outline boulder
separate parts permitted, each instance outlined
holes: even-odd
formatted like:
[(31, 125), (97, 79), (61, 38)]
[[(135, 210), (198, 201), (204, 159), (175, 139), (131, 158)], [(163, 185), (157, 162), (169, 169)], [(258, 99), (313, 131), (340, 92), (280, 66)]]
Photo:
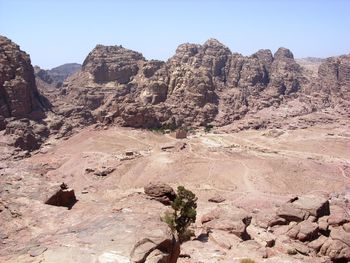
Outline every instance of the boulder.
[(202, 216), (201, 222), (207, 229), (212, 231), (219, 230), (225, 231), (231, 234), (235, 235), (243, 240), (249, 239), (249, 236), (246, 230), (247, 227), (250, 223), (252, 217), (247, 213), (240, 209), (234, 208), (232, 209), (216, 209)]
[(307, 212), (311, 215), (317, 218), (331, 214), (330, 213), (329, 202), (327, 199), (317, 196), (300, 196), (293, 202), (292, 203), (295, 207)]
[(328, 256), (332, 261), (339, 261), (343, 260), (343, 262), (349, 261), (350, 259), (350, 247), (341, 241), (339, 240), (333, 240), (332, 238), (328, 238), (324, 243), (321, 248), (319, 252), (319, 256), (320, 255)]
[(213, 210), (205, 214), (201, 217), (201, 223), (203, 224), (213, 220), (216, 219), (220, 218), (220, 217), (222, 214), (222, 210), (220, 209), (216, 209), (214, 210)]
[(287, 235), (292, 238), (297, 239), (304, 242), (304, 241), (308, 241), (312, 240), (317, 237), (318, 231), (319, 230), (318, 227), (317, 223), (311, 222), (307, 220), (301, 222), (296, 225), (291, 229), (287, 232)]
[(345, 208), (339, 205), (332, 205), (330, 208), (331, 213), (330, 214), (327, 220), (328, 224), (332, 226), (339, 226), (344, 224), (350, 222), (350, 217), (348, 213), (346, 212)]
[(343, 228), (346, 232), (350, 233), (350, 223), (345, 223), (343, 226)]
[(328, 232), (329, 225), (328, 221), (328, 217), (330, 216), (323, 216), (325, 217), (321, 217), (318, 221), (319, 230), (326, 233), (327, 232)]
[(172, 201), (176, 198), (176, 194), (172, 187), (164, 183), (156, 182), (158, 183), (151, 183), (148, 185), (144, 187), (145, 194), (158, 201), (164, 204), (165, 205), (170, 205)]
[(275, 235), (269, 232), (264, 229), (251, 225), (250, 224), (247, 228), (247, 232), (251, 238), (261, 245), (263, 247), (273, 247), (275, 243), (276, 237)]
[(302, 196), (295, 198), (283, 205), (281, 207), (277, 212), (277, 216), (286, 219), (288, 222), (293, 221), (299, 222), (304, 220), (310, 217), (310, 216), (314, 217), (314, 221), (320, 217), (325, 216), (330, 214), (329, 205), (328, 200), (320, 197), (314, 196)]
[(350, 249), (350, 233), (346, 232), (343, 227), (333, 227), (331, 228), (330, 237), (334, 240), (338, 240), (342, 242), (348, 246)]
[(126, 49), (121, 46), (109, 46), (97, 45), (89, 54), (83, 63), (82, 68), (85, 71), (89, 72), (93, 77), (96, 82), (106, 82), (115, 81), (120, 84), (125, 84), (130, 82), (131, 78), (137, 74), (139, 69), (139, 62), (145, 61), (144, 57), (140, 53), (127, 49)]
[(288, 224), (287, 220), (276, 215), (274, 210), (264, 210), (263, 211), (259, 211), (254, 217), (253, 220), (254, 220), (256, 225), (262, 228), (268, 229), (267, 228), (279, 225), (284, 225)]
[(207, 223), (205, 223), (205, 226), (209, 229), (222, 230), (233, 234), (243, 239), (247, 239), (245, 237), (247, 236), (246, 227), (247, 227), (242, 220), (234, 221), (227, 218), (222, 218), (224, 219), (218, 218), (220, 219), (215, 219)]
[(95, 170), (94, 171), (94, 175), (103, 177), (108, 175), (115, 171), (115, 168), (111, 167), (102, 167), (101, 169)]
[(309, 214), (301, 209), (294, 207), (292, 203), (286, 203), (278, 209), (277, 214), (277, 216), (284, 219), (288, 222), (294, 221), (298, 222), (302, 221), (307, 218)]
[(172, 234), (169, 228), (163, 223), (158, 229), (154, 229), (152, 235), (137, 242), (131, 252), (130, 257), (130, 261), (133, 263), (147, 262), (152, 263), (160, 262), (169, 263), (176, 263), (178, 257), (180, 253), (180, 247), (179, 243)]
[(225, 249), (229, 250), (235, 244), (239, 243), (242, 240), (235, 235), (229, 233), (223, 230), (221, 230), (215, 229), (209, 233), (209, 240), (213, 241), (215, 243), (219, 246)]
[(307, 244), (310, 248), (314, 249), (317, 253), (325, 242), (326, 242), (327, 238), (328, 237), (326, 237), (322, 235), (320, 236), (316, 239)]
[(221, 203), (225, 201), (226, 199), (223, 197), (219, 195), (216, 195), (208, 199), (209, 202), (217, 203)]

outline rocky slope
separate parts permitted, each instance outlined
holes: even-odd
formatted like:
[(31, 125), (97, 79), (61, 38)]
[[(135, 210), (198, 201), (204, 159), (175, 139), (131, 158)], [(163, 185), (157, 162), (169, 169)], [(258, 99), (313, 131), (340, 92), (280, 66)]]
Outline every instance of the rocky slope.
[[(47, 83), (50, 76), (35, 76), (28, 56), (7, 38), (0, 37), (0, 215), (3, 226), (0, 230), (0, 262), (167, 262), (238, 262), (244, 257), (250, 257), (260, 262), (347, 262), (350, 258), (349, 229), (349, 182), (350, 170), (349, 151), (350, 55), (326, 59), (319, 67), (317, 75), (296, 62), (288, 49), (280, 48), (274, 55), (268, 50), (261, 50), (249, 57), (234, 53), (218, 41), (211, 38), (202, 45), (184, 44), (179, 46), (174, 56), (165, 62), (145, 59), (140, 53), (117, 46), (108, 47), (99, 45), (86, 57), (81, 70), (72, 75), (60, 87)], [(175, 186), (181, 184), (192, 190), (199, 197), (197, 221), (193, 228), (195, 236), (179, 248), (168, 228), (160, 218), (167, 208), (158, 201), (168, 204), (171, 200), (158, 193), (169, 187), (156, 190), (141, 189), (151, 181), (161, 181)], [(198, 129), (180, 142), (169, 135), (158, 134), (140, 129), (113, 127), (113, 124), (134, 127), (216, 126), (215, 133), (204, 133)], [(247, 129), (267, 129), (262, 131), (238, 131)], [(30, 158), (17, 160), (13, 156)], [(27, 151), (18, 155), (19, 148)], [(66, 183), (75, 190), (68, 189)]]
[(29, 117), (35, 111), (41, 111), (39, 104), (39, 95), (36, 88), (33, 68), (30, 61), (29, 55), (19, 49), (17, 45), (5, 37), (0, 37), (0, 115), (6, 118), (13, 117)]
[[(181, 140), (159, 133), (138, 129), (115, 127), (104, 129), (88, 127), (66, 140), (52, 141), (31, 157), (17, 161), (1, 161), (0, 168), (0, 255), (0, 262), (97, 262), (101, 263), (172, 262), (174, 256), (179, 263), (239, 263), (242, 258), (252, 258), (255, 262), (278, 263), (282, 262), (297, 263), (305, 262), (314, 263), (348, 262), (349, 258), (350, 151), (349, 122), (330, 124), (319, 124), (307, 129), (289, 130), (240, 131), (236, 133), (224, 134), (197, 132)], [(197, 219), (192, 228), (194, 235), (191, 240), (182, 244), (179, 254), (168, 228), (160, 218), (169, 207), (165, 206), (173, 197), (173, 190), (168, 187), (150, 187), (148, 182), (159, 182), (170, 184), (175, 190), (178, 185), (183, 185), (198, 196)], [(63, 181), (73, 189), (77, 200), (74, 205), (58, 206), (48, 204), (59, 191)]]
[[(7, 154), (3, 154), (1, 158), (6, 158), (19, 155), (23, 156), (28, 155), (28, 152), (38, 149), (45, 140), (52, 135), (58, 138), (71, 134), (76, 129), (89, 123), (92, 119), (81, 108), (64, 103), (64, 106), (60, 103), (53, 104), (58, 97), (60, 93), (53, 90), (53, 86), (39, 78), (35, 77), (34, 71), (28, 54), (20, 50), (19, 46), (14, 43), (6, 37), (0, 36), (0, 123), (1, 143), (11, 148)], [(59, 112), (55, 111), (55, 106), (60, 108)], [(69, 115), (70, 119), (66, 120)]]
[(44, 103), (45, 99), (39, 93), (36, 86), (33, 68), (30, 61), (29, 55), (19, 49), (20, 47), (5, 37), (0, 37), (0, 132), (4, 135), (8, 135), (7, 143), (21, 149), (28, 150), (36, 149), (40, 146), (40, 142), (47, 136), (48, 132), (46, 128), (42, 123), (42, 120), (45, 116), (45, 107)]

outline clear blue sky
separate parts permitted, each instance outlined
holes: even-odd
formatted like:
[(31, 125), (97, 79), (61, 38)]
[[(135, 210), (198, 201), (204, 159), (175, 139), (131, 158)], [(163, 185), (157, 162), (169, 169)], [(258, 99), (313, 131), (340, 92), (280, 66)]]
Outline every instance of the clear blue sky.
[(261, 48), (269, 48), (274, 52), (280, 46), (290, 48), (296, 57), (304, 57), (308, 56), (323, 57), (350, 53), (350, 0), (269, 0), (265, 1), (251, 0), (232, 1), (226, 0), (152, 0), (99, 1), (85, 0), (0, 0), (0, 34), (8, 37), (20, 45), (22, 49), (31, 55), (32, 63), (47, 69), (68, 62), (76, 62), (81, 63), (96, 44), (113, 45), (117, 44), (143, 53), (146, 58), (166, 60), (173, 55), (177, 46), (183, 42), (202, 43), (213, 36), (236, 52), (249, 55)]

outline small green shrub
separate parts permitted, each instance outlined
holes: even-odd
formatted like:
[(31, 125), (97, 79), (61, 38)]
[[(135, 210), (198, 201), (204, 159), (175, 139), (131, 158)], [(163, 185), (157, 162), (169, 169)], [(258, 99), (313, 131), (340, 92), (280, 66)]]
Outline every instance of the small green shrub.
[(172, 212), (167, 212), (161, 220), (168, 224), (172, 231), (177, 233), (180, 241), (188, 240), (191, 235), (194, 235), (189, 228), (190, 225), (195, 222), (196, 218), (197, 198), (194, 193), (182, 186), (177, 187), (177, 195), (175, 199), (172, 203), (171, 206), (173, 210)]
[(176, 125), (172, 123), (168, 124), (163, 124), (157, 127), (151, 128), (149, 129), (150, 131), (160, 133), (165, 134), (166, 129), (167, 130), (174, 131), (176, 130)]
[(209, 124), (207, 124), (204, 128), (204, 132), (206, 133), (210, 132), (213, 127), (213, 125)]
[(244, 259), (240, 260), (240, 263), (256, 263), (254, 260), (250, 259)]

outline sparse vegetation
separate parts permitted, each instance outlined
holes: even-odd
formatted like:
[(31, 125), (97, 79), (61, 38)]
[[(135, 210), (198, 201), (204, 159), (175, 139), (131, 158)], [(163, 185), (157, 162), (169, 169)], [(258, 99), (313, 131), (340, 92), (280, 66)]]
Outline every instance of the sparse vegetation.
[(151, 128), (148, 130), (152, 130), (151, 131), (160, 133), (165, 134), (167, 130), (174, 131), (176, 130), (176, 125), (172, 123), (168, 124), (163, 124), (158, 127)]
[(250, 259), (244, 259), (240, 260), (240, 263), (256, 263), (254, 260)]
[(196, 218), (197, 198), (194, 193), (182, 186), (177, 187), (177, 195), (175, 199), (172, 203), (171, 206), (173, 210), (172, 212), (167, 212), (162, 219), (166, 223), (167, 223), (173, 232), (177, 234), (180, 242), (190, 239), (189, 238), (192, 234), (189, 228), (190, 225), (195, 222)]
[(204, 128), (204, 132), (206, 133), (210, 132), (213, 127), (213, 125), (209, 124), (207, 124)]

